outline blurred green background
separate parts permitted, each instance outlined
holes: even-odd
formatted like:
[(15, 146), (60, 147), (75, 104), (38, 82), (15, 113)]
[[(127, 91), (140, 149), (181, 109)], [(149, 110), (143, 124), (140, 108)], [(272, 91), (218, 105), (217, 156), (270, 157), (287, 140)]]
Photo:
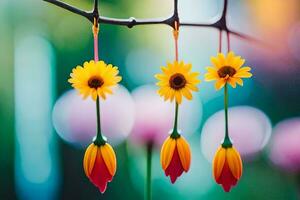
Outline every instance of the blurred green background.
[[(52, 123), (52, 110), (55, 103), (71, 87), (67, 80), (72, 68), (93, 58), (93, 41), (90, 23), (84, 18), (40, 0), (0, 0), (0, 141), (0, 200), (26, 199), (143, 199), (145, 164), (145, 150), (142, 145), (137, 145), (125, 138), (114, 147), (118, 157), (118, 170), (113, 182), (109, 184), (106, 192), (103, 196), (86, 178), (82, 166), (84, 148), (64, 139), (57, 134)], [(191, 175), (185, 174), (173, 186), (164, 175), (159, 162), (159, 147), (155, 151), (153, 165), (153, 199), (199, 199), (290, 200), (299, 199), (300, 177), (300, 149), (294, 148), (288, 160), (289, 167), (276, 161), (272, 152), (277, 148), (273, 139), (277, 124), (290, 119), (296, 120), (295, 126), (289, 125), (290, 130), (299, 132), (293, 141), (300, 145), (299, 115), (300, 81), (300, 21), (300, 2), (296, 0), (229, 0), (228, 22), (231, 29), (244, 33), (261, 40), (265, 44), (259, 44), (243, 40), (232, 36), (232, 49), (247, 60), (246, 64), (252, 67), (254, 76), (251, 80), (246, 80), (244, 87), (230, 91), (230, 106), (251, 106), (263, 113), (272, 126), (272, 134), (254, 155), (245, 155), (244, 174), (238, 185), (228, 194), (224, 193), (220, 186), (214, 183), (211, 173), (211, 165), (203, 153), (203, 145), (205, 138), (201, 137), (202, 129), (209, 118), (223, 107), (222, 92), (216, 92), (212, 83), (201, 82), (199, 94), (195, 94), (195, 101), (202, 105), (202, 119), (197, 121), (196, 130), (188, 136), (193, 152)], [(123, 79), (121, 84), (131, 92), (140, 86), (155, 83), (154, 74), (160, 71), (159, 67), (173, 60), (174, 48), (171, 28), (163, 25), (138, 26), (131, 29), (110, 25), (101, 25), (99, 39), (100, 58), (119, 67)], [(180, 59), (193, 64), (195, 70), (200, 71), (202, 81), (205, 69), (210, 63), (209, 57), (216, 54), (218, 43), (218, 33), (216, 29), (181, 27), (179, 49)], [(148, 18), (168, 16), (173, 10), (172, 0), (100, 0), (100, 12), (102, 16), (121, 18)], [(212, 22), (220, 15), (223, 5), (223, 0), (179, 0), (179, 13), (183, 22)], [(93, 0), (66, 0), (65, 2), (85, 10), (92, 10)], [(251, 128), (247, 121), (239, 126)], [(245, 138), (250, 144), (253, 137)], [(281, 148), (289, 148), (288, 143)], [(256, 133), (266, 134), (263, 130)]]

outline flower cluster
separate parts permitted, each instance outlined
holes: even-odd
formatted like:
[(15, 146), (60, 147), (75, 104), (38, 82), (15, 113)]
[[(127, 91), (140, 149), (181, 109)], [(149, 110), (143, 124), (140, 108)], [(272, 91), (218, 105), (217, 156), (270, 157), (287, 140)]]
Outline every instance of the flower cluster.
[[(158, 94), (163, 97), (165, 101), (168, 100), (176, 102), (176, 107), (174, 127), (172, 134), (165, 140), (161, 150), (161, 164), (166, 176), (170, 176), (171, 181), (173, 184), (180, 175), (184, 172), (188, 172), (191, 160), (191, 154), (189, 146), (186, 140), (177, 132), (178, 105), (182, 103), (182, 96), (189, 100), (193, 99), (191, 91), (198, 92), (197, 84), (201, 81), (196, 77), (200, 74), (196, 72), (191, 72), (192, 65), (182, 62), (174, 61), (174, 63), (168, 63), (166, 67), (162, 67), (162, 74), (154, 75), (158, 80), (157, 84), (159, 87)], [(249, 78), (253, 75), (250, 73), (251, 67), (244, 67), (245, 60), (230, 51), (226, 56), (222, 53), (218, 53), (217, 57), (211, 57), (212, 66), (207, 67), (207, 72), (205, 75), (205, 81), (216, 81), (215, 86), (216, 90), (219, 90), (225, 86), (225, 109), (226, 127), (227, 127), (224, 140), (221, 147), (217, 151), (213, 163), (213, 174), (216, 182), (222, 185), (225, 191), (229, 192), (232, 186), (236, 185), (242, 174), (242, 161), (238, 152), (233, 146), (228, 133), (228, 123), (227, 118), (228, 100), (227, 83), (235, 89), (237, 84), (243, 87), (243, 82), (242, 78)]]
[[(97, 108), (98, 130), (96, 139), (86, 150), (83, 163), (85, 173), (91, 182), (98, 187), (101, 193), (105, 192), (108, 182), (112, 181), (115, 174), (117, 165), (115, 152), (102, 136), (100, 124), (99, 98), (105, 100), (108, 94), (112, 94), (111, 88), (117, 85), (122, 79), (118, 74), (118, 68), (107, 64), (102, 61), (92, 61), (83, 63), (83, 66), (78, 66), (72, 70), (69, 81), (76, 90), (85, 98), (89, 96), (96, 101)], [(191, 151), (188, 143), (177, 129), (179, 105), (183, 102), (183, 97), (191, 101), (193, 97), (192, 92), (197, 92), (200, 81), (198, 77), (200, 73), (191, 71), (192, 65), (176, 61), (161, 68), (163, 73), (155, 75), (158, 80), (157, 84), (159, 87), (158, 94), (166, 100), (175, 101), (175, 118), (173, 130), (171, 134), (165, 141), (161, 149), (161, 164), (166, 176), (169, 176), (172, 184), (185, 172), (189, 171), (191, 163)], [(243, 67), (245, 60), (231, 52), (226, 55), (220, 53), (215, 57), (211, 57), (212, 66), (207, 67), (207, 72), (205, 75), (205, 81), (216, 81), (215, 88), (218, 90), (225, 86), (225, 116), (227, 120), (227, 84), (235, 88), (237, 84), (242, 86), (243, 82), (242, 78), (248, 78), (252, 76), (250, 67)], [(226, 192), (229, 192), (232, 186), (236, 185), (242, 174), (242, 161), (238, 152), (232, 145), (227, 128), (226, 131), (224, 141), (221, 146), (216, 152), (213, 163), (213, 174), (216, 182), (221, 185)], [(228, 122), (226, 120), (226, 127)]]

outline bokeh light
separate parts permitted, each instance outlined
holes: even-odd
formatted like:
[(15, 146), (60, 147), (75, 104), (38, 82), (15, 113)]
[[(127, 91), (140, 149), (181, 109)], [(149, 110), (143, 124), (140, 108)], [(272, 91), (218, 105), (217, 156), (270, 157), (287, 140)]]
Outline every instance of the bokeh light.
[[(39, 199), (52, 200), (57, 198), (60, 184), (60, 170), (58, 162), (57, 142), (51, 122), (51, 111), (54, 97), (54, 78), (55, 66), (53, 60), (53, 49), (49, 41), (40, 36), (38, 32), (34, 31), (29, 31), (16, 35), (15, 58), (15, 127), (16, 133), (15, 138), (16, 142), (15, 149), (15, 176), (16, 188), (19, 192), (18, 199), (35, 200)], [(28, 51), (28, 46), (32, 46), (32, 50)]]
[[(150, 142), (160, 146), (164, 140), (168, 135), (173, 126), (175, 107), (175, 103), (166, 102), (157, 94), (157, 90), (156, 86), (152, 85), (147, 85), (136, 88), (132, 93), (135, 102), (135, 106), (136, 114), (134, 126), (130, 138), (134, 143), (143, 144)], [(192, 134), (199, 128), (201, 122), (202, 110), (202, 105), (199, 97), (196, 96), (192, 101), (184, 100), (182, 104), (179, 108), (179, 122), (178, 126), (184, 136)]]
[[(77, 146), (84, 147), (90, 143), (91, 143), (96, 134), (96, 103), (90, 98), (83, 100), (75, 90), (70, 90), (61, 96), (57, 101), (53, 109), (53, 123), (56, 130), (60, 137), (64, 140)], [(134, 120), (134, 103), (130, 94), (126, 88), (121, 85), (113, 89), (114, 95), (109, 96), (105, 101), (100, 101), (101, 123), (103, 134), (107, 137), (108, 141), (114, 145), (117, 145), (125, 139), (131, 131)]]
[(300, 139), (300, 118), (293, 118), (291, 119), (285, 120), (277, 124), (274, 129), (270, 147), (270, 158), (273, 163), (285, 170), (289, 171), (300, 172), (300, 147), (299, 143)]
[[(268, 117), (261, 111), (255, 108), (247, 106), (237, 106), (235, 107), (231, 107), (228, 112), (229, 118), (229, 133), (234, 145), (239, 151), (243, 157), (247, 157), (249, 158), (253, 156), (261, 150), (267, 143), (271, 135), (271, 123)], [(201, 137), (201, 141), (202, 151), (205, 157), (211, 162), (216, 150), (223, 140), (225, 132), (224, 111), (225, 110), (221, 110), (210, 117), (205, 123), (202, 132)]]

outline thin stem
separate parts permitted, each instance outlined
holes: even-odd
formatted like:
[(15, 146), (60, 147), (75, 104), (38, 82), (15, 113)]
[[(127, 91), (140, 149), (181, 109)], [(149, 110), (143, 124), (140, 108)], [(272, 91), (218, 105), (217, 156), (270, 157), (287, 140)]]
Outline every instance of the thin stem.
[(97, 119), (97, 134), (96, 138), (94, 142), (95, 145), (100, 146), (104, 145), (106, 142), (103, 137), (102, 135), (101, 128), (100, 110), (100, 102), (99, 97), (97, 97), (96, 102)]
[(229, 136), (228, 123), (228, 87), (227, 82), (224, 87), (224, 98), (225, 120), (225, 136), (224, 141), (222, 145), (224, 148), (228, 148), (232, 146), (232, 143)]
[(147, 145), (147, 157), (146, 172), (147, 176), (146, 177), (146, 190), (145, 199), (147, 200), (151, 200), (152, 198), (152, 186), (151, 181), (152, 177), (151, 172), (152, 174), (152, 157), (153, 145), (154, 144), (150, 143), (148, 144)]
[(173, 130), (171, 136), (172, 138), (176, 138), (180, 137), (180, 134), (178, 132), (178, 115), (179, 109), (179, 105), (176, 101), (175, 106), (175, 112), (174, 125)]

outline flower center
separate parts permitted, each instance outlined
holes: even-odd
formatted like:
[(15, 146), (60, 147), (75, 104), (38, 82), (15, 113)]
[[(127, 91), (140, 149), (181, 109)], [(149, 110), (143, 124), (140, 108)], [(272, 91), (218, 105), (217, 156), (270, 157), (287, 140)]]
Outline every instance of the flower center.
[(91, 88), (97, 89), (97, 88), (101, 87), (104, 83), (103, 79), (100, 77), (94, 77), (96, 76), (92, 77), (88, 80), (88, 86)]
[(218, 73), (219, 77), (224, 78), (228, 75), (228, 76), (232, 77), (236, 72), (236, 71), (233, 67), (229, 66), (224, 66), (218, 70)]
[(173, 75), (172, 75), (169, 81), (170, 87), (176, 90), (178, 90), (184, 88), (187, 82), (185, 78), (182, 74), (178, 73), (177, 73)]

